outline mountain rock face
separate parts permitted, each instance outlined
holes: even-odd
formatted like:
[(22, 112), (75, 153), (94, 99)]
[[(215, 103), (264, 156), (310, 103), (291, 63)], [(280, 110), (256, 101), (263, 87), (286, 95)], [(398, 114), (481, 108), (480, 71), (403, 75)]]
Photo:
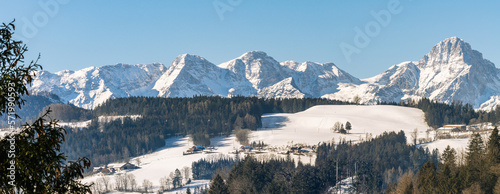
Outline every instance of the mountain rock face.
[[(362, 102), (370, 103), (377, 100), (386, 101), (396, 101), (413, 99), (425, 97), (447, 103), (455, 101), (472, 104), (475, 108), (490, 109), (498, 104), (500, 92), (500, 82), (499, 71), (493, 63), (483, 58), (481, 53), (472, 49), (470, 45), (461, 39), (456, 37), (452, 37), (444, 40), (433, 47), (430, 52), (423, 57), (420, 61), (410, 62), (405, 62), (391, 67), (386, 71), (374, 77), (362, 80), (366, 82), (353, 88), (346, 88), (346, 91), (356, 91), (360, 95), (365, 94), (365, 96), (361, 96)], [(339, 94), (334, 94), (329, 97), (339, 96)]]
[(500, 103), (500, 72), (493, 63), (483, 58), (481, 53), (472, 49), (470, 45), (459, 38), (454, 37), (443, 40), (436, 45), (419, 61), (405, 62), (393, 66), (384, 72), (374, 77), (361, 80), (338, 68), (332, 63), (299, 62), (291, 61), (280, 62), (260, 51), (248, 52), (235, 59), (216, 65), (199, 56), (187, 54), (178, 56), (168, 68), (158, 63), (146, 65), (127, 65), (121, 64), (99, 67), (91, 67), (77, 71), (64, 70), (53, 74), (45, 71), (38, 72), (36, 79), (31, 88), (32, 92), (48, 92), (58, 95), (62, 100), (83, 108), (92, 108), (111, 98), (134, 96), (189, 97), (196, 95), (229, 97), (238, 95), (248, 96), (288, 98), (321, 97), (344, 100), (351, 100), (355, 97), (359, 97), (362, 103), (372, 104), (378, 101), (396, 101), (414, 99), (425, 97), (448, 103), (455, 101), (472, 104), (475, 108), (490, 109)]
[(70, 103), (80, 107), (90, 109), (102, 103), (111, 98), (135, 96), (154, 96), (158, 95), (158, 91), (152, 89), (154, 84), (166, 69), (162, 64), (156, 63), (147, 65), (133, 65), (119, 64), (110, 66), (96, 67), (89, 67), (81, 70), (75, 71), (66, 70), (55, 73), (51, 73), (46, 71), (40, 71), (36, 73), (36, 78), (30, 88), (32, 93), (49, 92), (60, 97), (61, 101)]

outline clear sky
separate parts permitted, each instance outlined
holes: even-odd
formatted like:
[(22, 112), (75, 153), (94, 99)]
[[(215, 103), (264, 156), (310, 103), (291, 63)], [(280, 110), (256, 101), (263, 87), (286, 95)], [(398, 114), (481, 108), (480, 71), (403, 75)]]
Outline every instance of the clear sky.
[(431, 47), (445, 38), (457, 36), (470, 43), (473, 48), (482, 52), (484, 57), (500, 65), (500, 1), (435, 1), (413, 0), (348, 1), (264, 0), (191, 0), (163, 1), (89, 0), (17, 0), (2, 2), (0, 9), (0, 22), (9, 22), (15, 18), (17, 38), (25, 41), (30, 50), (26, 58), (33, 59), (39, 52), (41, 56), (40, 64), (48, 71), (54, 72), (66, 69), (77, 70), (91, 66), (111, 65), (116, 63), (141, 64), (159, 62), (169, 66), (176, 56), (186, 53), (199, 55), (216, 64), (233, 59), (248, 51), (257, 50), (264, 51), (280, 62), (286, 60), (323, 62), (332, 62), (342, 69), (359, 78), (367, 78), (383, 72), (390, 66), (404, 61), (417, 60), (430, 51)]

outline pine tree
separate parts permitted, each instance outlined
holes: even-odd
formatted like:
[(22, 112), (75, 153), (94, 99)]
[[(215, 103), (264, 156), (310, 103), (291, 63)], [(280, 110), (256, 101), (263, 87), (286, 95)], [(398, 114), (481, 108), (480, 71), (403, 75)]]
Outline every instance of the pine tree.
[(495, 127), (492, 132), (489, 138), (486, 149), (486, 155), (487, 161), (491, 162), (492, 166), (493, 165), (500, 163), (500, 143), (499, 132), (497, 127)]
[(465, 181), (466, 187), (471, 186), (471, 184), (477, 181), (481, 180), (481, 173), (483, 173), (485, 165), (484, 164), (484, 155), (485, 157), (484, 143), (479, 133), (474, 133), (472, 136), (467, 149), (467, 153), (466, 160), (467, 164), (466, 167), (466, 171), (467, 175)]
[(424, 164), (420, 170), (417, 180), (417, 185), (419, 190), (423, 193), (434, 193), (437, 180), (436, 175), (436, 170), (434, 164), (429, 161)]
[(349, 132), (352, 128), (352, 126), (350, 122), (348, 120), (345, 125), (345, 129), (347, 132), (348, 134)]
[(210, 186), (210, 188), (208, 192), (210, 194), (229, 194), (228, 188), (221, 176), (218, 173), (215, 178), (213, 180)]
[(456, 153), (455, 149), (452, 148), (448, 145), (443, 152), (442, 157), (443, 165), (445, 166), (449, 166), (451, 168), (455, 166), (456, 164)]

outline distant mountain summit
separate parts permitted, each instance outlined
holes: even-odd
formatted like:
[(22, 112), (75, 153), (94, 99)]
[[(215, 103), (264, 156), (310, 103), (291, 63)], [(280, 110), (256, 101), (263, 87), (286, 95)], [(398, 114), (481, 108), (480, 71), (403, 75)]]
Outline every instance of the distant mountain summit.
[(36, 77), (30, 89), (32, 93), (48, 92), (56, 95), (60, 97), (61, 101), (70, 103), (80, 107), (90, 109), (104, 102), (108, 99), (112, 98), (134, 96), (154, 96), (158, 95), (158, 91), (152, 90), (152, 86), (165, 71), (166, 69), (162, 64), (156, 63), (145, 65), (136, 65), (118, 64), (109, 66), (95, 67), (90, 67), (76, 71), (64, 70), (59, 72), (53, 73), (45, 71), (40, 71), (36, 73)]
[(35, 92), (49, 92), (57, 95), (63, 100), (82, 108), (92, 108), (111, 98), (134, 96), (189, 97), (196, 95), (214, 96), (213, 95), (229, 97), (239, 95), (272, 98), (284, 98), (321, 97), (345, 100), (352, 100), (356, 95), (364, 103), (375, 103), (379, 101), (396, 101), (414, 99), (425, 97), (448, 103), (455, 101), (472, 104), (475, 108), (490, 109), (500, 103), (500, 82), (499, 71), (493, 63), (483, 58), (481, 53), (471, 48), (470, 44), (457, 37), (451, 37), (436, 44), (421, 60), (405, 62), (393, 66), (384, 72), (371, 78), (361, 80), (340, 69), (332, 63), (299, 62), (291, 61), (279, 62), (262, 51), (251, 51), (225, 63), (215, 65), (204, 58), (196, 55), (184, 54), (177, 57), (168, 68), (158, 63), (146, 65), (129, 65), (121, 64), (99, 67), (90, 67), (75, 72), (66, 70), (52, 74), (44, 71), (40, 71), (31, 89)]

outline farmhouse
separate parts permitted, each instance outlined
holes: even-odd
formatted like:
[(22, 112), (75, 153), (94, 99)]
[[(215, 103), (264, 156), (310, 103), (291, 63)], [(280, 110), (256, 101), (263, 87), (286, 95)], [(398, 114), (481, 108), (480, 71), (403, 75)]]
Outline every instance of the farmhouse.
[(239, 151), (242, 152), (249, 152), (253, 150), (253, 148), (251, 146), (247, 145), (244, 145), (240, 146), (240, 147)]
[(200, 152), (206, 149), (204, 148), (206, 147), (204, 147), (200, 145), (194, 145), (184, 152), (183, 151), (183, 155), (192, 154), (196, 152)]
[(466, 131), (466, 125), (444, 125), (443, 127), (439, 128), (438, 127), (438, 132), (445, 133), (457, 132), (462, 131)]
[(119, 168), (121, 170), (133, 169), (137, 169), (138, 167), (135, 165), (128, 162), (126, 163)]
[(102, 167), (102, 166), (100, 167), (94, 167), (93, 172), (93, 173), (105, 175), (111, 174), (115, 173), (115, 169), (113, 168), (111, 168), (107, 166)]

